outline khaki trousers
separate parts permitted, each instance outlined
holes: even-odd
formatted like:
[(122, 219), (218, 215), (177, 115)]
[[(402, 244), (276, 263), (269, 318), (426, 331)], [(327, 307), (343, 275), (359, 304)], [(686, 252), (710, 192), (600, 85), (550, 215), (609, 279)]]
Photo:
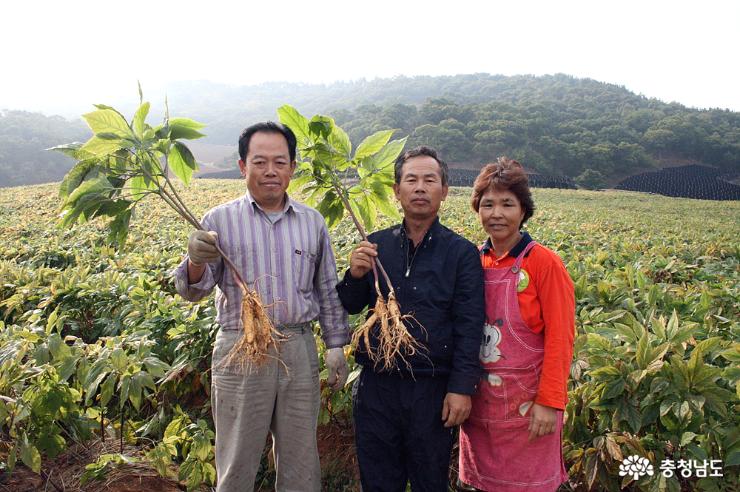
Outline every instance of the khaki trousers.
[(318, 356), (314, 337), (309, 324), (280, 329), (289, 338), (279, 343), (279, 354), (272, 349), (266, 362), (258, 368), (248, 366), (244, 368), (226, 367), (224, 361), (235, 341), (242, 336), (241, 331), (220, 331), (217, 335), (212, 358), (212, 410), (216, 429), (215, 450), (217, 477), (217, 492), (240, 492), (254, 490), (254, 484), (268, 432), (272, 435), (277, 477), (275, 487), (278, 492), (319, 491), (321, 476), (316, 437), (320, 401)]

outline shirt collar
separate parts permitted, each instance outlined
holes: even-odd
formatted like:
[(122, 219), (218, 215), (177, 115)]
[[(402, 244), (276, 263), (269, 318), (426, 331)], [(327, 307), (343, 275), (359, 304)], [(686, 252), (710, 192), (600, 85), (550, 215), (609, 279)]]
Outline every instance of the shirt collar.
[[(528, 232), (522, 230), (522, 236), (519, 242), (508, 252), (507, 256), (514, 257), (518, 257), (519, 255), (526, 247), (532, 240), (532, 239)], [(481, 248), (481, 254), (485, 254), (492, 253), (493, 247), (489, 236), (484, 243)]]
[[(439, 220), (439, 216), (437, 215), (434, 221), (430, 226), (425, 235), (422, 241), (423, 242), (425, 238), (431, 240), (433, 236), (441, 225)], [(393, 234), (398, 235), (404, 239), (409, 240), (406, 234), (405, 223), (405, 218), (397, 227)]]
[[(286, 213), (290, 210), (294, 212), (298, 212), (298, 210), (295, 206), (295, 202), (286, 192), (285, 197), (285, 203), (283, 208), (281, 212)], [(258, 209), (265, 212), (259, 204), (255, 200), (248, 191), (244, 194), (246, 199), (252, 205), (253, 209)]]

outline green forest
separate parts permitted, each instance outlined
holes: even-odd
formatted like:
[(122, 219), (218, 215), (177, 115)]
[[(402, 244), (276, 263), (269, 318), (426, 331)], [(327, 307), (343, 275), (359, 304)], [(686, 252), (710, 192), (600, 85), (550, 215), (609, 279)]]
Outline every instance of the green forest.
[[(408, 146), (427, 144), (438, 148), (453, 167), (474, 168), (502, 154), (518, 159), (533, 172), (564, 176), (610, 186), (635, 173), (675, 165), (697, 163), (715, 167), (733, 179), (740, 171), (740, 113), (720, 109), (698, 110), (637, 95), (620, 86), (564, 75), (538, 76), (475, 75), (403, 77), (318, 85), (273, 83), (256, 86), (233, 87), (205, 82), (181, 83), (168, 88), (168, 100), (180, 113), (206, 123), (207, 142), (234, 145), (241, 129), (256, 120), (276, 119), (275, 109), (287, 102), (305, 113), (323, 113), (333, 116), (355, 142), (380, 129), (397, 128), (397, 137), (409, 136)], [(89, 136), (81, 121), (69, 122), (61, 118), (16, 111), (0, 112), (0, 187), (60, 180), (73, 162), (42, 149), (73, 140), (84, 140)]]
[(45, 151), (45, 149), (68, 141), (81, 141), (89, 138), (90, 131), (82, 120), (69, 121), (59, 116), (48, 117), (41, 114), (22, 111), (0, 111), (0, 187), (59, 181), (71, 167), (73, 162), (70, 158), (58, 153)]

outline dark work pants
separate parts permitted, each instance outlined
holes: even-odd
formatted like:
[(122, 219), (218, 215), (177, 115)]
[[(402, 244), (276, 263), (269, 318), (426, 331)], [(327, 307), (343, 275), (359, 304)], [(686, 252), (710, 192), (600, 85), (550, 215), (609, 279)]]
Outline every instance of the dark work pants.
[(356, 446), (363, 492), (404, 492), (409, 479), (414, 492), (447, 492), (449, 463), (453, 437), (453, 428), (444, 428), (441, 418), (443, 402), (447, 391), (447, 377), (418, 377), (378, 374), (368, 368), (363, 368), (357, 386), (353, 406)]

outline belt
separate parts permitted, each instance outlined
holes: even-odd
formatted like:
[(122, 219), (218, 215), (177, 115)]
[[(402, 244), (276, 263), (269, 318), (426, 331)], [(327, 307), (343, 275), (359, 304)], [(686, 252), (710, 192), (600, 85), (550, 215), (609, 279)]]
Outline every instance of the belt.
[[(300, 323), (287, 323), (278, 325), (276, 328), (278, 332), (294, 333), (298, 333), (302, 334), (308, 331), (312, 331), (311, 322), (302, 322)], [(237, 333), (243, 331), (240, 329), (230, 329), (221, 327), (221, 332)]]
[(276, 327), (277, 331), (283, 333), (287, 332), (304, 334), (308, 331), (311, 331), (311, 322), (302, 322), (300, 323), (291, 323), (281, 324)]

